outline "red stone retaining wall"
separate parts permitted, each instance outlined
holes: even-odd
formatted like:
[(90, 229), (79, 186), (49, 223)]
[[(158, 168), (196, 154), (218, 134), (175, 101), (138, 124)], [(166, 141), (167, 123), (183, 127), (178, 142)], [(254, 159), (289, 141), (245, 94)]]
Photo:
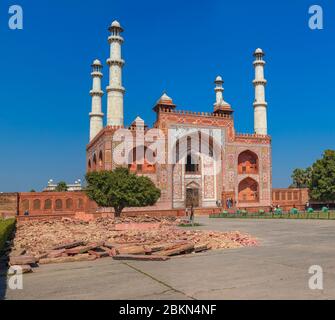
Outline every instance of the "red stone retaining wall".
[[(14, 216), (18, 213), (18, 220), (49, 219), (60, 219), (64, 217), (77, 218), (88, 221), (100, 217), (113, 217), (114, 215), (112, 208), (98, 208), (97, 204), (89, 199), (84, 192), (43, 192), (41, 193), (28, 193), (4, 194), (0, 195), (0, 216)], [(290, 210), (295, 206), (298, 210), (303, 210), (307, 201), (309, 201), (308, 193), (308, 189), (273, 189), (273, 205), (279, 205), (285, 212)], [(124, 210), (123, 215), (133, 217), (146, 215), (151, 216), (175, 216), (182, 217), (186, 215), (185, 209), (165, 209), (157, 207), (149, 207), (147, 208), (129, 208)], [(194, 213), (198, 216), (207, 216), (211, 214), (217, 214), (222, 212), (223, 208), (197, 208)], [(247, 208), (248, 212), (257, 212), (262, 209), (269, 212), (270, 207), (262, 207), (256, 206)], [(243, 210), (243, 207), (237, 209)]]
[(299, 210), (304, 210), (305, 208), (306, 203), (310, 201), (309, 193), (309, 189), (273, 189), (272, 194), (273, 203), (275, 206), (278, 205), (285, 211), (290, 211), (294, 206)]

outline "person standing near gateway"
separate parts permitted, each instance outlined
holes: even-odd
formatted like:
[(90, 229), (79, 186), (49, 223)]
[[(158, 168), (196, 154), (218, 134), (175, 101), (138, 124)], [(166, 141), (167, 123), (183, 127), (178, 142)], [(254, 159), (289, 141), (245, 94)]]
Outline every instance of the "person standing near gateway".
[(193, 226), (194, 224), (194, 207), (192, 203), (190, 210), (190, 222)]

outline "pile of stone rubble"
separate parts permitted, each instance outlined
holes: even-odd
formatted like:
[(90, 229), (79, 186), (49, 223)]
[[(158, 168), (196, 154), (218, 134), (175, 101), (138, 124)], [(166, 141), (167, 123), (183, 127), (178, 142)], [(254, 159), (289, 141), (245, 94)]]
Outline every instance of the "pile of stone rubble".
[(143, 217), (141, 218), (129, 218), (116, 220), (108, 218), (102, 218), (89, 222), (84, 222), (67, 218), (60, 221), (35, 221), (23, 222), (18, 225), (9, 260), (10, 265), (17, 265), (22, 266), (24, 272), (32, 272), (32, 267), (45, 264), (95, 260), (106, 257), (112, 257), (117, 260), (160, 261), (165, 261), (174, 256), (196, 253), (212, 250), (237, 248), (257, 245), (257, 240), (239, 232), (218, 232), (181, 229), (177, 227), (182, 221), (175, 218), (161, 218)]

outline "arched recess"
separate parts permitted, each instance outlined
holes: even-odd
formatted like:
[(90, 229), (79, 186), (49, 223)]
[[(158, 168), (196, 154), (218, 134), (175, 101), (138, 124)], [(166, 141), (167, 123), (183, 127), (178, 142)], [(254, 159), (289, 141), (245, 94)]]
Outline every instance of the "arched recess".
[(84, 200), (81, 198), (79, 198), (77, 202), (77, 209), (84, 209)]
[(29, 200), (23, 200), (22, 203), (22, 207), (23, 211), (25, 211), (29, 210), (30, 206), (29, 205)]
[(133, 148), (130, 152), (128, 156), (128, 165), (130, 172), (135, 173), (144, 173), (148, 174), (157, 172), (156, 171), (156, 166), (152, 163), (157, 155), (154, 152), (152, 155), (153, 159), (147, 159), (146, 157), (148, 154), (148, 149), (147, 147), (142, 145), (143, 146)]
[(241, 153), (238, 158), (238, 173), (241, 174), (258, 174), (259, 172), (259, 160), (257, 154), (249, 150), (248, 150)]
[(55, 202), (55, 209), (58, 210), (62, 210), (63, 208), (63, 204), (61, 199), (57, 199)]
[(39, 199), (35, 199), (33, 202), (33, 209), (36, 210), (40, 210), (41, 208), (41, 201)]
[(259, 202), (259, 187), (258, 182), (251, 178), (246, 178), (240, 182), (238, 190), (238, 196), (239, 202), (245, 203), (248, 202), (255, 202), (255, 203)]
[(71, 209), (69, 210), (73, 209), (73, 199), (70, 198), (66, 200), (66, 209)]
[(201, 200), (200, 197), (200, 186), (195, 182), (190, 182), (186, 187), (186, 207), (190, 207), (192, 206), (196, 208), (201, 206), (200, 205)]
[(47, 210), (51, 210), (52, 208), (52, 203), (51, 199), (46, 199), (44, 205), (44, 209)]
[(103, 168), (103, 154), (101, 150), (99, 153), (98, 163), (99, 169), (100, 170), (104, 169)]
[(96, 171), (97, 165), (97, 158), (95, 153), (93, 156), (93, 161), (92, 170), (95, 171)]

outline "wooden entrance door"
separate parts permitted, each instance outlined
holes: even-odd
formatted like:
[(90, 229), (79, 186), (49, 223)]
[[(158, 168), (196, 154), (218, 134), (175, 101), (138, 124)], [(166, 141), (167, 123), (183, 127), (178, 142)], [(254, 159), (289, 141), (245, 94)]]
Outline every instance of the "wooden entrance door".
[(191, 207), (192, 205), (196, 208), (199, 207), (200, 202), (199, 193), (199, 189), (187, 189), (186, 192), (186, 207)]

